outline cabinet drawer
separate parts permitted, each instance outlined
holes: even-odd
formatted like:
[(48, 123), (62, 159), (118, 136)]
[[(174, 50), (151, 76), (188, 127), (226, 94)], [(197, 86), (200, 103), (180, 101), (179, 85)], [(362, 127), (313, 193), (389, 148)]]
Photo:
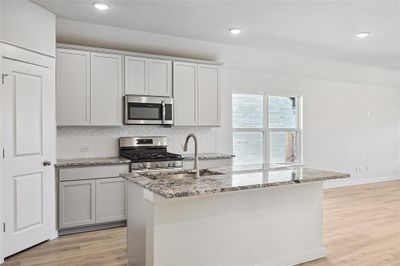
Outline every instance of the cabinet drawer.
[(108, 178), (109, 177), (118, 177), (120, 173), (129, 173), (129, 164), (122, 164), (120, 165), (94, 166), (86, 167), (64, 168), (59, 169), (59, 181), (81, 180), (86, 179)]

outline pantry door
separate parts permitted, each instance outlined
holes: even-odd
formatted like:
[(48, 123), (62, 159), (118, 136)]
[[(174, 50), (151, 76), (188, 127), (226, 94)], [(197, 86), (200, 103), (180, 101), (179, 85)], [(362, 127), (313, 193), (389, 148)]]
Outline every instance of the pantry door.
[(4, 75), (4, 82), (1, 87), (2, 99), (3, 132), (2, 171), (2, 199), (4, 211), (3, 238), (3, 256), (6, 257), (51, 238), (51, 230), (50, 221), (55, 221), (50, 216), (54, 212), (49, 209), (54, 207), (54, 170), (51, 162), (54, 158), (54, 138), (55, 133), (54, 124), (55, 101), (54, 90), (54, 81), (51, 77), (52, 71), (48, 68), (19, 61), (2, 59), (2, 71)]

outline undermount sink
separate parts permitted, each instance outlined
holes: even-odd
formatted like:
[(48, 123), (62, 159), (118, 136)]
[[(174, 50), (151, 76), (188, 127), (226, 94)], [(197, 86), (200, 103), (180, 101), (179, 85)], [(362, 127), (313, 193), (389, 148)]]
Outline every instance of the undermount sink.
[[(193, 170), (181, 170), (183, 171), (167, 172), (162, 173), (164, 172), (153, 173), (155, 172), (152, 172), (142, 174), (148, 178), (155, 180), (160, 179), (177, 179), (190, 178), (194, 178), (196, 174)], [(223, 173), (221, 172), (213, 171), (206, 169), (200, 169), (199, 171), (199, 175), (201, 176), (205, 176), (222, 175)]]

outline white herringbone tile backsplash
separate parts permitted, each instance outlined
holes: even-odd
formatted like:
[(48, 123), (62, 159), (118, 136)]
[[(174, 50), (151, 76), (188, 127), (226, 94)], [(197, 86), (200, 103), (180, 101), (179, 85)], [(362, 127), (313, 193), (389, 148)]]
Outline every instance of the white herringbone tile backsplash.
[[(183, 153), (182, 148), (187, 134), (193, 133), (198, 137), (199, 145), (199, 152), (206, 153), (216, 151), (216, 137), (215, 128), (177, 127), (167, 128), (159, 126), (126, 126), (117, 128), (103, 127), (59, 127), (57, 130), (57, 159), (78, 158), (103, 157), (118, 156), (118, 141), (119, 137), (128, 136), (167, 136), (168, 140), (168, 151), (176, 153)], [(189, 145), (189, 153), (192, 153), (194, 145)]]

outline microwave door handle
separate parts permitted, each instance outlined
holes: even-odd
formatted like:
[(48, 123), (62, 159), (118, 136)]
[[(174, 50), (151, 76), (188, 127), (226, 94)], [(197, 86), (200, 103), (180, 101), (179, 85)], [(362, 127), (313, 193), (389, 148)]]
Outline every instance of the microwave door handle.
[(165, 102), (163, 101), (161, 102), (162, 108), (162, 124), (165, 124), (165, 119), (166, 113), (165, 115), (166, 111), (165, 106)]

